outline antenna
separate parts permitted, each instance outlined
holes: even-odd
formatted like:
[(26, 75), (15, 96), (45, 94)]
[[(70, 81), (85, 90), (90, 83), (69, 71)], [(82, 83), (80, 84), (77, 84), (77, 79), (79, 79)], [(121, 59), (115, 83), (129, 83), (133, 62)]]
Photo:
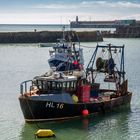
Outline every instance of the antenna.
[(65, 40), (65, 27), (64, 25), (62, 29), (63, 33), (63, 40)]

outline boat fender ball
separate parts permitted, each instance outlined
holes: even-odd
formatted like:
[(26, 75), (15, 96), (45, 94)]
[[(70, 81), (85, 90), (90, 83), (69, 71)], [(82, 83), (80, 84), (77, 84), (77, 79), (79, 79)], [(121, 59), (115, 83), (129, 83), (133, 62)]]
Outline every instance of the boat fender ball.
[(35, 133), (35, 137), (36, 136), (39, 138), (52, 137), (56, 136), (55, 135), (55, 134), (52, 130), (48, 129), (40, 129)]
[(80, 100), (78, 98), (74, 93), (72, 96), (73, 101), (76, 103)]
[(89, 115), (89, 111), (86, 109), (85, 108), (82, 112), (82, 115), (85, 116)]

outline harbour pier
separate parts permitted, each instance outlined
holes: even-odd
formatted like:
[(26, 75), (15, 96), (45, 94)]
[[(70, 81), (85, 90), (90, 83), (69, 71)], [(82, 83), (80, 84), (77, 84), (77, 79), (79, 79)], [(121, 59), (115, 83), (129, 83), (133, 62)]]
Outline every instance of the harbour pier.
[[(70, 27), (73, 28), (98, 28), (96, 29), (102, 28), (106, 28), (106, 31), (101, 31), (103, 37), (120, 37), (118, 38), (122, 37), (131, 38), (129, 37), (134, 38), (139, 38), (140, 36), (140, 22), (139, 20), (131, 19), (122, 20), (106, 21), (79, 21), (78, 16), (76, 16), (76, 20), (75, 21), (71, 21), (70, 23)], [(108, 30), (112, 30), (110, 29), (114, 28), (116, 30), (113, 33)]]

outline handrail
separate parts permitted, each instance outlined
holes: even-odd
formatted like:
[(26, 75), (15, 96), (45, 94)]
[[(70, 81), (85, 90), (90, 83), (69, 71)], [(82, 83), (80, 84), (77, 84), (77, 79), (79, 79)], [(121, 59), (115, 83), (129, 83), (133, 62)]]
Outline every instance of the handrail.
[[(23, 94), (29, 92), (27, 91), (31, 91), (31, 86), (33, 85), (33, 81), (31, 80), (25, 80), (27, 81), (23, 81), (20, 85), (20, 92), (23, 96)], [(30, 87), (30, 88), (29, 89), (29, 87)]]

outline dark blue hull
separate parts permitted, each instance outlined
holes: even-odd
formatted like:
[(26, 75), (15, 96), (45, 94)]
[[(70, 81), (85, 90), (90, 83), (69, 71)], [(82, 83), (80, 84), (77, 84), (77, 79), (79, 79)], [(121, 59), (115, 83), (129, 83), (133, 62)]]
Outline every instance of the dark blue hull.
[(85, 106), (88, 110), (90, 114), (93, 113), (106, 112), (111, 111), (124, 105), (129, 105), (131, 100), (131, 93), (126, 94), (128, 95), (121, 96), (117, 98), (114, 98), (108, 101), (101, 102), (95, 103), (96, 102), (82, 103), (69, 103), (57, 102), (45, 100), (35, 100), (31, 98), (33, 97), (26, 97), (21, 95), (19, 98), (20, 104), (24, 117), (27, 122), (41, 121), (54, 120), (67, 119), (82, 116), (82, 112), (85, 108)]

